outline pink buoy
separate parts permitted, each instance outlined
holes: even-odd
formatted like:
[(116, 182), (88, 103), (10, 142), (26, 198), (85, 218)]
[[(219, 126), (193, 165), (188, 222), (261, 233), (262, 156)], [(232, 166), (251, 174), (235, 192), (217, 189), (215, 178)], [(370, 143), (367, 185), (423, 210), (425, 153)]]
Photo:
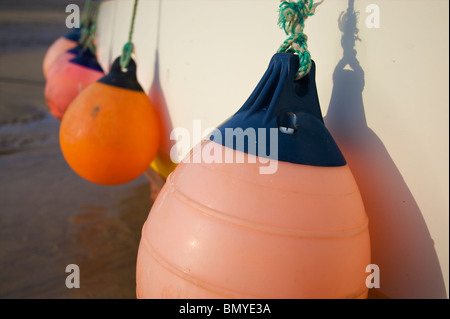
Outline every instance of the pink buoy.
[[(234, 165), (181, 163), (169, 177), (159, 196), (155, 202), (143, 229), (137, 264), (137, 298), (193, 298), (198, 299), (221, 298), (269, 298), (366, 298), (368, 290), (365, 284), (365, 268), (370, 262), (368, 221), (358, 189), (348, 166), (335, 168), (306, 166), (278, 161), (278, 172), (273, 175), (260, 175), (258, 160), (252, 155), (246, 155), (245, 164)], [(233, 156), (236, 151), (207, 140), (198, 146), (194, 152), (201, 152), (207, 149)]]
[(43, 62), (43, 73), (45, 78), (47, 78), (52, 65), (55, 63), (60, 56), (69, 50), (76, 47), (80, 38), (80, 29), (74, 29), (73, 31), (57, 39), (48, 49), (44, 57)]
[(59, 56), (53, 64), (52, 64), (47, 73), (46, 79), (50, 78), (54, 75), (52, 74), (59, 72), (59, 70), (63, 69), (65, 65), (78, 56), (81, 52), (83, 50), (81, 46), (78, 45), (68, 50)]
[[(370, 264), (370, 241), (367, 217), (358, 187), (346, 161), (323, 122), (315, 82), (315, 65), (312, 61), (309, 73), (299, 80), (295, 80), (299, 62), (299, 56), (286, 53), (278, 53), (272, 59), (267, 71), (253, 93), (237, 113), (218, 127), (209, 139), (198, 144), (170, 175), (153, 205), (143, 229), (137, 260), (137, 298), (160, 298), (205, 299), (216, 298), (285, 299), (366, 298), (368, 294), (366, 267)], [(244, 141), (237, 137), (227, 140), (228, 132), (248, 132)]]
[(51, 71), (51, 75), (48, 79), (45, 88), (45, 99), (50, 111), (57, 119), (61, 120), (66, 110), (78, 94), (91, 84), (95, 82), (105, 75), (95, 56), (88, 50), (84, 50), (75, 58), (65, 63), (61, 62), (58, 66), (60, 68)]

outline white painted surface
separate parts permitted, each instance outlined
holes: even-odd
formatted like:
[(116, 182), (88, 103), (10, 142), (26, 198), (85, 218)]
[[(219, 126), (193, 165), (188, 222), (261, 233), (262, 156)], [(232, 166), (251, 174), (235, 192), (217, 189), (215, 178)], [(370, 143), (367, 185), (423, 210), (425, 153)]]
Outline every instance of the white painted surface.
[[(317, 65), (317, 85), (325, 122), (343, 151), (360, 187), (371, 223), (373, 262), (381, 267), (381, 291), (393, 298), (448, 298), (449, 278), (449, 66), (449, 2), (445, 0), (355, 0), (355, 10), (359, 12), (358, 28), (360, 41), (356, 42), (357, 57), (363, 72), (335, 70), (343, 54), (338, 20), (340, 13), (347, 10), (348, 0), (325, 0), (315, 15), (307, 20), (305, 29), (311, 54)], [(134, 37), (139, 80), (159, 109), (167, 109), (166, 123), (170, 120), (172, 126), (192, 129), (193, 120), (201, 120), (203, 129), (216, 126), (237, 111), (253, 90), (266, 69), (270, 59), (285, 38), (277, 23), (279, 1), (273, 0), (139, 0)], [(127, 39), (132, 9), (132, 0), (104, 0), (99, 17), (98, 53), (101, 64), (107, 69), (114, 58), (119, 55)], [(380, 9), (380, 28), (366, 28), (366, 7), (375, 3)], [(156, 49), (159, 53), (158, 74), (155, 66)], [(171, 144), (163, 145), (168, 155)]]

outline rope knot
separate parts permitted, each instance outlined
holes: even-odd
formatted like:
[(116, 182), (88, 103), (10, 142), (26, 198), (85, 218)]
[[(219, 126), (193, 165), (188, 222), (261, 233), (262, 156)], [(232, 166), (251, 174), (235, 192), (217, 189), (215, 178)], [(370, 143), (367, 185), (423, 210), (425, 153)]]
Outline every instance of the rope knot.
[(120, 57), (120, 64), (123, 71), (124, 71), (129, 68), (128, 67), (129, 63), (131, 59), (131, 54), (133, 53), (134, 49), (134, 44), (131, 42), (127, 42), (124, 46), (122, 51), (122, 55)]
[(293, 53), (299, 55), (300, 65), (296, 79), (299, 79), (304, 76), (309, 72), (311, 64), (310, 54), (307, 48), (307, 37), (303, 32), (305, 20), (310, 16), (314, 15), (316, 7), (321, 3), (314, 4), (314, 0), (303, 0), (297, 1), (287, 0), (281, 0), (281, 3), (279, 7), (279, 17), (278, 24), (285, 32), (289, 36), (279, 48), (277, 53)]

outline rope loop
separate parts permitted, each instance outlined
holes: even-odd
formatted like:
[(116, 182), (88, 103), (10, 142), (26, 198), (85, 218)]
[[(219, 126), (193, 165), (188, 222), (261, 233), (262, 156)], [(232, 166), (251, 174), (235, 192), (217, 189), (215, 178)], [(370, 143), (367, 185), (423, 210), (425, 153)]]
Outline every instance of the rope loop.
[(124, 46), (122, 51), (122, 55), (120, 57), (120, 65), (123, 71), (127, 70), (128, 68), (129, 63), (131, 59), (131, 54), (133, 53), (134, 49), (134, 44), (131, 42), (127, 42)]

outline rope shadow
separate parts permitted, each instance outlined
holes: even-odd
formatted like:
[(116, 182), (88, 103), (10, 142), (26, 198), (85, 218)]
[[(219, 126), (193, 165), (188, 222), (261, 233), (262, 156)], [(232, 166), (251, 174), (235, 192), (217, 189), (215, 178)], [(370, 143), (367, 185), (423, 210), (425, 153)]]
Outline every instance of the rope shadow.
[(347, 12), (342, 12), (338, 21), (342, 36), (341, 42), (344, 55), (335, 68), (333, 75), (333, 89), (328, 111), (324, 121), (341, 149), (353, 173), (360, 190), (370, 222), (369, 229), (371, 238), (372, 262), (380, 267), (381, 291), (392, 298), (447, 298), (443, 275), (433, 241), (421, 211), (413, 195), (382, 141), (367, 124), (362, 93), (365, 86), (365, 73), (356, 57), (355, 42), (359, 41), (357, 25), (357, 14), (354, 10), (354, 0), (349, 0)]

